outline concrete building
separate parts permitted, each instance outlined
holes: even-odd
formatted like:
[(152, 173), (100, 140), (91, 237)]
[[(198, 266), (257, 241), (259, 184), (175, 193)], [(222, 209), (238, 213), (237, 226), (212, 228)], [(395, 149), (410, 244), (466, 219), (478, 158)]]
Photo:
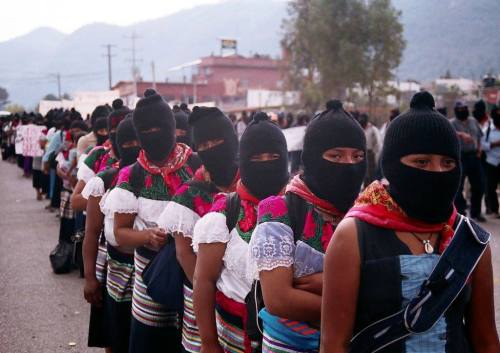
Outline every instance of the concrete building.
[(249, 57), (234, 54), (227, 56), (208, 56), (188, 64), (179, 66), (179, 68), (191, 67), (192, 74), (190, 78), (184, 82), (145, 82), (120, 81), (112, 88), (119, 91), (119, 95), (123, 98), (130, 107), (135, 105), (136, 96), (141, 97), (145, 89), (152, 87), (169, 102), (185, 102), (189, 104), (203, 102), (212, 102), (224, 109), (235, 109), (247, 107), (247, 97), (249, 90), (257, 90), (278, 91), (282, 89), (281, 69), (283, 62), (266, 56), (256, 55)]

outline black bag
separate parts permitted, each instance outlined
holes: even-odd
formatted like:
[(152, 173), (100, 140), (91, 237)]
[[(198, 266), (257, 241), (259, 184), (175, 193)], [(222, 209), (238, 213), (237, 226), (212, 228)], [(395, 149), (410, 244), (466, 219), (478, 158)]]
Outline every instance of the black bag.
[(78, 269), (80, 274), (80, 277), (83, 278), (84, 276), (84, 271), (83, 252), (82, 254), (83, 249), (84, 231), (77, 231), (73, 237), (72, 236), (73, 246), (72, 259), (74, 267)]
[(52, 268), (55, 274), (60, 274), (68, 273), (72, 270), (73, 264), (73, 245), (68, 242), (62, 241), (53, 249), (49, 256)]
[(144, 269), (142, 274), (143, 280), (147, 287), (147, 292), (153, 300), (163, 305), (168, 310), (179, 312), (183, 311), (184, 302), (183, 287), (185, 276), (184, 272), (177, 260), (175, 248), (175, 241), (169, 237), (167, 242), (147, 265)]
[[(261, 320), (258, 315), (260, 311), (265, 307), (260, 282), (259, 280), (254, 280), (249, 294), (246, 296), (245, 301), (247, 312), (246, 332), (250, 339), (256, 341), (261, 342), (263, 332)], [(300, 238), (303, 231), (306, 213), (307, 210), (305, 201), (300, 197), (293, 193), (287, 193), (285, 196), (285, 200), (287, 205), (289, 218), (294, 237), (295, 244)]]

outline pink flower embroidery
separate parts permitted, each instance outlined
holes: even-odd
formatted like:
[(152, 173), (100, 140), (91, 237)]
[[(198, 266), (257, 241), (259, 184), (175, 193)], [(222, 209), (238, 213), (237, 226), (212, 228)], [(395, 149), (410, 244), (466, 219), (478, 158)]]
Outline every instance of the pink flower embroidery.
[(148, 174), (145, 178), (144, 183), (145, 181), (145, 187), (149, 189), (150, 188), (152, 187), (153, 183), (153, 179), (151, 174)]
[(214, 202), (210, 210), (212, 212), (223, 212), (226, 208), (226, 195), (224, 194), (217, 194), (214, 199)]
[(131, 166), (127, 166), (127, 167), (122, 168), (119, 173), (118, 178), (117, 185), (119, 185), (123, 183), (128, 183), (130, 178), (131, 170)]
[(183, 184), (182, 180), (178, 174), (176, 173), (171, 173), (173, 174), (169, 174), (169, 188), (175, 193), (178, 188)]
[(258, 212), (258, 216), (259, 220), (266, 216), (266, 215), (270, 214), (272, 218), (279, 218), (284, 216), (287, 212), (287, 208), (285, 200), (281, 197), (277, 196), (272, 196), (267, 199), (259, 203)]
[(316, 225), (314, 220), (313, 213), (312, 211), (311, 211), (307, 213), (304, 225), (303, 232), (304, 239), (309, 239), (313, 237), (314, 238)]
[(189, 188), (189, 185), (187, 184), (182, 184), (177, 190), (175, 194), (176, 195), (181, 195), (187, 192)]
[(326, 251), (326, 250), (331, 239), (333, 235), (334, 230), (332, 224), (328, 222), (325, 222), (323, 225), (322, 232), (321, 243), (324, 251)]
[(204, 214), (208, 213), (211, 207), (211, 203), (210, 202), (206, 202), (201, 196), (195, 196), (193, 199), (193, 203), (195, 211), (200, 217), (206, 215)]
[(246, 233), (253, 229), (255, 227), (257, 220), (257, 213), (255, 208), (252, 203), (248, 202), (249, 201), (242, 200), (242, 206), (244, 210), (244, 217), (238, 222), (240, 230)]

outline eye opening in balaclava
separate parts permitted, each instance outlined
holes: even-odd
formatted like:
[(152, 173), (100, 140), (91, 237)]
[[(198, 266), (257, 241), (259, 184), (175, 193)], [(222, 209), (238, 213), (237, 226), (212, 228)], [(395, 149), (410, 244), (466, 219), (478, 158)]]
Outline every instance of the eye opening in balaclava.
[[(460, 145), (455, 131), (449, 121), (434, 109), (434, 98), (427, 92), (419, 92), (412, 99), (409, 111), (401, 115), (390, 124), (385, 137), (381, 160), (382, 171), (389, 184), (388, 191), (397, 203), (409, 217), (431, 224), (446, 222), (453, 212), (453, 202), (460, 183), (461, 174), (460, 155)], [(449, 157), (456, 161), (456, 167), (450, 171), (436, 172), (427, 171), (409, 166), (401, 162), (401, 158), (414, 154), (435, 154)]]
[(249, 190), (252, 195), (261, 200), (273, 195), (277, 195), (286, 185), (289, 179), (288, 166), (288, 154), (286, 140), (280, 128), (274, 123), (270, 121), (267, 114), (261, 112), (254, 114), (253, 119), (247, 127), (241, 138), (239, 153), (240, 160), (239, 160), (241, 180), (244, 186)]
[(96, 118), (93, 126), (92, 129), (97, 140), (97, 145), (100, 146), (107, 140), (109, 135), (108, 130), (107, 118), (105, 117), (100, 117)]
[(176, 141), (179, 143), (183, 143), (191, 147), (192, 141), (191, 130), (188, 121), (189, 118), (185, 111), (179, 109), (174, 115), (176, 123)]
[(116, 140), (117, 128), (121, 121), (123, 121), (126, 117), (131, 115), (132, 111), (124, 105), (124, 101), (118, 98), (113, 101), (112, 104), (113, 111), (111, 111), (107, 118), (107, 128), (108, 126), (109, 139), (112, 145), (113, 151), (118, 159), (120, 158), (119, 151)]
[(192, 129), (193, 142), (200, 158), (205, 168), (208, 172), (214, 184), (220, 187), (228, 187), (233, 183), (237, 173), (238, 167), (237, 163), (238, 141), (237, 135), (231, 122), (218, 108), (212, 107), (194, 107), (192, 112), (189, 117), (189, 124)]
[(463, 103), (464, 102), (458, 101), (457, 101), (454, 108), (455, 117), (459, 120), (462, 121), (466, 121), (469, 116), (470, 115), (468, 106)]
[[(120, 168), (131, 164), (135, 162), (138, 156), (141, 149), (139, 143), (131, 116), (129, 115), (123, 120), (119, 123), (116, 129), (116, 142), (118, 153), (120, 156)], [(131, 144), (131, 142), (138, 142), (135, 144)]]
[(172, 112), (169, 106), (160, 95), (158, 95), (154, 89), (147, 89), (144, 94), (144, 98), (140, 99), (136, 106), (133, 115), (133, 121), (139, 141), (143, 150), (144, 150), (148, 159), (157, 163), (164, 163), (171, 153), (175, 146), (175, 120)]
[(345, 112), (340, 101), (329, 101), (329, 109), (316, 116), (309, 125), (306, 131), (302, 156), (304, 167), (303, 179), (311, 191), (318, 197), (330, 202), (341, 212), (346, 212), (352, 205), (359, 193), (366, 171), (366, 162), (364, 158), (357, 163), (335, 163), (324, 158), (324, 153), (333, 148), (350, 148), (366, 152), (366, 140), (364, 132), (361, 126), (352, 116)]

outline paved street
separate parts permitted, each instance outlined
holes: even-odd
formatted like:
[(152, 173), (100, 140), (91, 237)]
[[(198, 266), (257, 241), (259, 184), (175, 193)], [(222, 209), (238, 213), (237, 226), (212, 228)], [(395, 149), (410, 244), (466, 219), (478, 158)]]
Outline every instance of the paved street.
[[(35, 193), (31, 186), (31, 180), (22, 178), (20, 169), (11, 164), (0, 161), (0, 281), (2, 288), (0, 295), (0, 353), (14, 353), (37, 352), (41, 353), (68, 352), (97, 352), (102, 350), (86, 348), (89, 307), (83, 299), (82, 290), (83, 280), (79, 278), (76, 271), (68, 275), (56, 275), (52, 273), (48, 256), (57, 241), (58, 231), (58, 220), (55, 215), (44, 210), (45, 202), (35, 201)], [(500, 327), (500, 220), (489, 220), (487, 227), (493, 234), (492, 246), (494, 259), (497, 321), (497, 327)]]

